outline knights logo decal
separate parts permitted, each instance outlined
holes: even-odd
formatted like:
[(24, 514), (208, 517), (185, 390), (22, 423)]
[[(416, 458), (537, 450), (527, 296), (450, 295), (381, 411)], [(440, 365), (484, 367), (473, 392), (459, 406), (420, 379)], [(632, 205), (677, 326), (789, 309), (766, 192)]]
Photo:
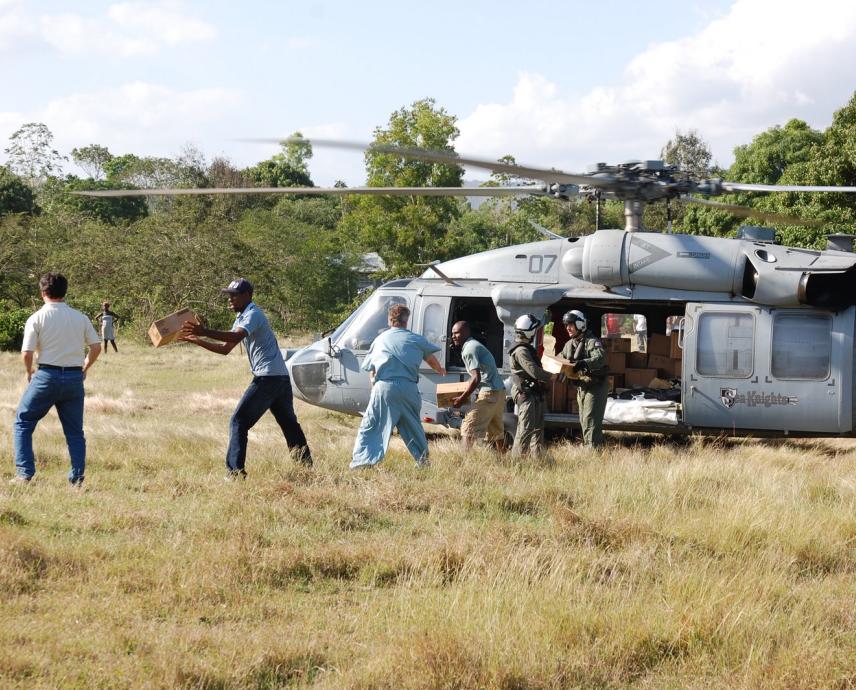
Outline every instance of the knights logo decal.
[(721, 401), (724, 406), (729, 409), (733, 407), (735, 403), (737, 395), (737, 390), (733, 388), (721, 388), (720, 393)]

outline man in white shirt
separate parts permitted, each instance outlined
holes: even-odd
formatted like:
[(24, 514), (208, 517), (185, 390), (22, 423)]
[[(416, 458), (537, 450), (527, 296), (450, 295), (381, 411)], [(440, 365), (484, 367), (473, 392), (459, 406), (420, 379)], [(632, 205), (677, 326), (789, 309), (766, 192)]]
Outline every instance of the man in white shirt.
[[(65, 435), (71, 461), (71, 469), (67, 478), (72, 485), (81, 486), (84, 480), (86, 446), (83, 428), (84, 394), (83, 382), (87, 371), (96, 360), (101, 351), (99, 338), (88, 317), (66, 305), (67, 279), (60, 273), (47, 273), (41, 277), (39, 284), (44, 306), (28, 318), (25, 327), (22, 348), (22, 358), (29, 384), (20, 401), (13, 427), (15, 459), (17, 474), (11, 483), (24, 484), (30, 482), (36, 471), (31, 437), (38, 422), (55, 406)], [(38, 370), (34, 370), (34, 356), (37, 352)]]

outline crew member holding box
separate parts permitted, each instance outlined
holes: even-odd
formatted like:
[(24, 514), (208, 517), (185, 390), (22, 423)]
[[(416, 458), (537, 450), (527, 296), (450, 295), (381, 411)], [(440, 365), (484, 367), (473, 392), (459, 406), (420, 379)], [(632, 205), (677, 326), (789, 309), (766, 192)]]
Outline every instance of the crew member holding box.
[(509, 352), (509, 360), (512, 371), (512, 396), (517, 406), (518, 422), (512, 453), (516, 455), (529, 454), (536, 456), (543, 452), (546, 383), (557, 378), (557, 374), (550, 374), (539, 364), (537, 352), (533, 346), (535, 335), (543, 323), (531, 313), (518, 318), (515, 323), (515, 344)]
[(466, 416), (461, 427), (462, 440), (465, 447), (470, 447), (478, 440), (494, 446), (500, 451), (505, 451), (504, 439), (503, 416), (506, 398), (504, 381), (498, 371), (494, 357), (486, 347), (471, 335), (471, 329), (467, 321), (459, 321), (453, 325), (451, 336), (454, 345), (461, 348), (462, 360), (471, 377), (467, 388), (453, 403), (453, 407), (459, 407), (469, 400), (471, 394), (478, 389), (476, 402)]
[(573, 368), (579, 375), (577, 397), (584, 444), (590, 447), (600, 447), (603, 443), (602, 425), (609, 391), (608, 387), (606, 353), (603, 343), (599, 337), (587, 330), (587, 321), (585, 315), (576, 309), (566, 312), (563, 318), (570, 339), (566, 344), (562, 352), (562, 356), (573, 362)]
[[(298, 461), (308, 466), (312, 465), (311, 454), (303, 431), (294, 413), (292, 389), (289, 375), (274, 333), (261, 309), (252, 302), (253, 286), (247, 279), (238, 278), (220, 291), (227, 294), (230, 306), (237, 314), (231, 331), (219, 331), (208, 329), (197, 323), (186, 321), (181, 331), (182, 338), (212, 352), (227, 355), (241, 342), (245, 342), (247, 353), (254, 378), (244, 394), (231, 418), (229, 444), (226, 457), (227, 479), (244, 479), (246, 475), (245, 467), (248, 433), (265, 412), (270, 410), (283, 432), (289, 449)], [(215, 343), (201, 338), (221, 341)]]

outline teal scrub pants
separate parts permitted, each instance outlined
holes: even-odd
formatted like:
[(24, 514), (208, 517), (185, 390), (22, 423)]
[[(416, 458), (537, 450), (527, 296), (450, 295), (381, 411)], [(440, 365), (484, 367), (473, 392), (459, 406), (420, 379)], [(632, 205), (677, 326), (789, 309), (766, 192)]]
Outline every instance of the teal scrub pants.
[(422, 464), (428, 457), (428, 444), (420, 419), (421, 406), (422, 400), (416, 383), (406, 380), (399, 379), (391, 381), (376, 381), (372, 388), (368, 405), (362, 419), (355, 443), (350, 469), (376, 465), (383, 459), (388, 447), (393, 428), (397, 427), (400, 436), (405, 443), (409, 451), (418, 464)]

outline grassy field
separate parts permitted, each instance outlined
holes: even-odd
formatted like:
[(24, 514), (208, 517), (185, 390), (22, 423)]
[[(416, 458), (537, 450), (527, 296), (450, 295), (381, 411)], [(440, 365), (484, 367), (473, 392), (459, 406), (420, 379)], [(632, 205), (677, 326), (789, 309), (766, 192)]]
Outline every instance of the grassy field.
[(856, 677), (856, 443), (845, 441), (692, 440), (678, 445), (643, 436), (613, 436), (604, 452), (587, 452), (568, 444), (556, 445), (539, 463), (517, 462), (481, 450), (465, 456), (451, 437), (433, 437), (431, 470), (418, 472), (398, 439), (380, 469), (354, 474), (347, 470), (357, 420), (300, 404), (297, 409), (313, 450), (316, 468), (306, 471), (287, 458), (281, 434), (269, 415), (251, 432), (247, 483), (225, 483), (223, 463), (229, 415), (249, 379), (247, 362), (236, 352), (225, 358), (183, 345), (159, 351), (121, 344), (122, 352), (101, 357), (87, 383), (88, 472), (84, 492), (66, 485), (67, 454), (54, 412), (37, 429), (38, 478), (28, 487), (8, 487), (12, 474), (11, 423), (24, 383), (17, 354), (0, 356), (0, 452), (5, 473), (0, 492), (0, 686), (25, 688), (507, 688), (855, 688)]

